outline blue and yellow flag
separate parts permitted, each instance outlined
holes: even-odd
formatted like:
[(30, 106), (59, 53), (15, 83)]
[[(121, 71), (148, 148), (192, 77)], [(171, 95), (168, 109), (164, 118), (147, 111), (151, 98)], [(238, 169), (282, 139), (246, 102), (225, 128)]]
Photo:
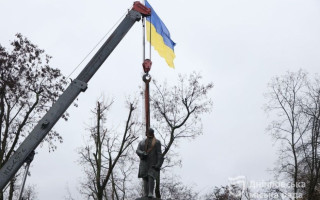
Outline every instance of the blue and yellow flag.
[[(174, 68), (174, 64), (173, 61), (175, 57), (174, 49), (175, 43), (171, 40), (169, 31), (168, 30), (162, 21), (156, 13), (148, 2), (147, 0), (145, 2), (145, 6), (151, 9), (151, 15), (146, 18), (147, 39), (151, 44), (158, 52), (160, 56), (164, 58), (169, 66), (173, 68)], [(150, 42), (150, 38), (151, 36), (151, 40)]]

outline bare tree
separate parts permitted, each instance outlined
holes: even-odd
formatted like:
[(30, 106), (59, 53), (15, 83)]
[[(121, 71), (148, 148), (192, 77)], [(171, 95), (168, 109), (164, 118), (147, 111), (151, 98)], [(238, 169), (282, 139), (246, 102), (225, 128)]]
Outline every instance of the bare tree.
[(176, 176), (174, 177), (167, 177), (162, 181), (161, 188), (161, 195), (163, 199), (172, 200), (180, 199), (187, 200), (194, 200), (199, 199), (199, 193), (195, 191), (195, 189), (191, 186), (186, 185), (179, 181), (177, 177)]
[[(92, 112), (95, 117), (95, 124), (90, 129), (90, 144), (80, 150), (80, 163), (85, 167), (86, 181), (82, 183), (81, 189), (81, 193), (85, 195), (88, 199), (100, 200), (105, 199), (125, 199), (128, 192), (126, 183), (129, 179), (131, 165), (127, 165), (133, 160), (130, 160), (130, 152), (134, 152), (131, 145), (138, 138), (136, 133), (140, 130), (140, 126), (136, 119), (133, 115), (136, 107), (136, 103), (129, 103), (129, 113), (124, 127), (125, 127), (122, 135), (115, 131), (106, 128), (107, 114), (113, 102), (105, 103), (99, 100), (96, 107)], [(116, 165), (120, 167), (115, 168)]]
[(214, 187), (211, 191), (206, 194), (205, 194), (203, 198), (206, 200), (252, 200), (254, 199), (250, 197), (250, 191), (248, 187), (244, 192), (242, 188), (241, 188), (236, 185), (226, 185), (228, 186)]
[[(62, 75), (58, 69), (51, 68), (49, 65), (50, 56), (45, 54), (44, 50), (40, 49), (20, 34), (17, 34), (15, 40), (11, 43), (12, 49), (11, 51), (6, 50), (3, 46), (0, 45), (0, 169), (12, 155), (23, 139), (40, 119), (60, 94), (66, 84), (66, 79)], [(55, 141), (62, 142), (62, 137), (55, 131), (51, 131), (45, 139), (49, 146), (50, 151), (55, 150)], [(15, 187), (15, 182), (13, 179), (10, 183), (8, 199), (12, 199), (12, 195)], [(3, 190), (0, 193), (0, 200), (3, 200)], [(66, 115), (63, 117), (66, 119)]]
[(30, 185), (26, 187), (23, 194), (22, 200), (34, 200), (38, 199), (37, 196), (36, 188), (35, 185)]
[[(20, 169), (15, 175), (14, 178), (11, 179), (7, 187), (9, 188), (9, 191), (5, 193), (4, 194), (4, 199), (18, 199), (20, 194), (22, 177), (23, 173), (22, 174)], [(23, 189), (22, 199), (28, 199), (33, 200), (37, 199), (36, 186), (34, 185), (28, 185)], [(28, 176), (31, 176), (30, 172), (29, 171)]]
[[(189, 77), (183, 76), (179, 76), (179, 85), (171, 88), (165, 84), (161, 85), (154, 81), (155, 89), (152, 94), (151, 106), (153, 107), (154, 127), (160, 135), (158, 138), (162, 141), (164, 147), (163, 154), (165, 161), (163, 168), (165, 170), (172, 166), (180, 163), (181, 161), (177, 159), (178, 154), (173, 151), (172, 147), (177, 145), (179, 140), (183, 139), (194, 138), (202, 133), (201, 115), (210, 111), (212, 106), (211, 100), (208, 96), (208, 92), (212, 89), (213, 85), (211, 83), (204, 85), (200, 83), (202, 77), (196, 73), (192, 73)], [(92, 127), (91, 138), (100, 131), (100, 143), (93, 145), (89, 145), (81, 150), (82, 164), (87, 163), (86, 171), (88, 179), (83, 185), (84, 190), (87, 197), (93, 199), (99, 199), (96, 194), (98, 194), (98, 190), (102, 191), (102, 199), (132, 199), (133, 196), (139, 194), (141, 187), (137, 184), (130, 188), (130, 183), (135, 183), (130, 177), (135, 174), (131, 167), (135, 161), (136, 155), (131, 156), (130, 153), (134, 152), (129, 144), (125, 154), (118, 161), (117, 167), (109, 172), (109, 159), (114, 160), (109, 151), (112, 151), (114, 155), (119, 151), (113, 141), (116, 137), (113, 131), (102, 128), (102, 122), (98, 125), (97, 123)], [(184, 185), (180, 182), (169, 181), (165, 177), (162, 190), (165, 198), (169, 197), (173, 199), (180, 197), (183, 199), (192, 199), (196, 197), (197, 193), (193, 191), (191, 187)], [(106, 121), (104, 114), (98, 118), (97, 113), (106, 113), (112, 104), (97, 106), (94, 113), (97, 117), (96, 122), (100, 119)], [(160, 180), (158, 177), (157, 184), (158, 184), (157, 197), (160, 195)], [(100, 170), (97, 166), (97, 163), (101, 163)], [(94, 179), (91, 177), (98, 177), (97, 174), (102, 178)], [(101, 151), (101, 161), (98, 155)], [(98, 132), (97, 127), (101, 127)]]
[[(179, 140), (184, 139), (190, 139), (194, 138), (202, 133), (201, 117), (203, 114), (211, 111), (212, 104), (211, 100), (208, 96), (208, 92), (213, 88), (213, 83), (205, 84), (201, 84), (201, 75), (194, 72), (188, 77), (180, 75), (178, 85), (169, 88), (165, 82), (162, 86), (155, 81), (153, 81), (155, 89), (152, 91), (151, 98), (151, 106), (152, 106), (154, 122), (152, 126), (155, 128), (160, 135), (160, 140), (164, 148), (163, 151), (163, 156), (165, 159), (164, 168), (168, 167), (174, 165), (168, 161), (174, 161), (177, 159), (173, 159), (168, 154), (175, 155), (172, 149), (173, 145), (177, 145)], [(161, 199), (160, 188), (160, 176), (156, 182), (156, 197)]]
[[(298, 156), (298, 151), (299, 143), (301, 139), (300, 135), (303, 135), (305, 130), (304, 123), (304, 116), (300, 106), (302, 88), (305, 86), (306, 74), (300, 70), (297, 74), (288, 72), (285, 76), (274, 78), (269, 85), (270, 91), (267, 95), (269, 101), (267, 107), (267, 111), (273, 111), (277, 112), (277, 119), (272, 122), (269, 129), (276, 140), (280, 140), (283, 148), (280, 149), (280, 167), (278, 170), (279, 174), (286, 173), (292, 180), (293, 184), (296, 185), (298, 181), (298, 171), (299, 167)], [(294, 186), (294, 193), (297, 193), (297, 187)]]
[(75, 199), (72, 194), (70, 190), (68, 185), (66, 185), (66, 195), (64, 197), (65, 200), (75, 200)]
[(299, 180), (306, 183), (306, 187), (304, 191), (306, 199), (319, 199), (320, 197), (319, 187), (320, 181), (320, 157), (319, 153), (320, 133), (320, 80), (318, 76), (316, 76), (313, 81), (309, 80), (306, 81), (306, 89), (305, 89), (301, 104), (301, 109), (305, 117), (305, 134), (301, 136), (301, 144), (302, 158), (300, 162), (300, 169)]
[(111, 179), (111, 185), (113, 193), (111, 197), (113, 197), (110, 199), (119, 199), (124, 200), (128, 199), (129, 200), (133, 198), (131, 197), (138, 196), (139, 196), (139, 191), (136, 190), (137, 178), (137, 164), (136, 155), (134, 150), (131, 145), (124, 159), (119, 160), (117, 166), (113, 171), (113, 173)]
[[(319, 99), (320, 89), (319, 78), (315, 78), (315, 81), (310, 80), (306, 72), (300, 70), (296, 73), (290, 72), (283, 76), (274, 78), (269, 85), (270, 92), (266, 95), (269, 101), (266, 107), (267, 111), (276, 114), (275, 119), (268, 128), (274, 138), (281, 143), (280, 148), (280, 155), (278, 165), (274, 170), (278, 178), (288, 180), (293, 186), (293, 194), (290, 199), (297, 199), (298, 192), (304, 194), (304, 198), (311, 200), (320, 197), (317, 188), (319, 188), (320, 156), (318, 152), (319, 148), (319, 139), (320, 111), (319, 113), (320, 103)], [(285, 194), (288, 191), (280, 191)]]

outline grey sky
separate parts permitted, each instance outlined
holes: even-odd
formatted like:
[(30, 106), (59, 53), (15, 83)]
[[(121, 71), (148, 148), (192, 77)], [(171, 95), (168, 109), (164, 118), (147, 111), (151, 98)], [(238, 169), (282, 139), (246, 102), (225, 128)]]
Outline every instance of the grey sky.
[[(205, 191), (211, 187), (227, 184), (228, 177), (246, 175), (251, 181), (272, 178), (265, 170), (272, 168), (277, 156), (271, 138), (265, 131), (269, 120), (262, 108), (265, 101), (263, 94), (267, 89), (267, 84), (271, 77), (282, 74), (289, 70), (295, 71), (301, 68), (306, 69), (310, 74), (319, 72), (320, 54), (320, 2), (315, 0), (202, 0), (198, 1), (178, 0), (174, 1), (164, 0), (149, 0), (150, 3), (170, 30), (172, 38), (177, 44), (176, 49), (175, 70), (170, 69), (154, 50), (152, 53), (153, 67), (151, 71), (152, 76), (161, 81), (167, 79), (169, 83), (173, 83), (179, 73), (201, 72), (206, 82), (212, 81), (215, 86), (211, 94), (214, 104), (213, 112), (204, 117), (204, 134), (195, 140), (181, 144), (179, 150), (183, 159), (183, 167), (174, 171), (181, 176), (185, 183), (197, 185), (197, 189)], [(136, 23), (95, 76), (89, 83), (89, 90), (79, 95), (78, 108), (73, 107), (69, 108), (70, 118), (68, 122), (61, 121), (55, 126), (64, 138), (64, 143), (58, 145), (58, 150), (54, 153), (49, 154), (46, 148), (38, 149), (31, 170), (32, 175), (27, 181), (32, 184), (36, 184), (40, 199), (53, 200), (62, 199), (66, 192), (67, 184), (72, 193), (76, 194), (78, 181), (82, 176), (81, 169), (76, 162), (78, 156), (75, 150), (85, 142), (83, 138), (90, 116), (90, 111), (94, 106), (95, 101), (104, 93), (106, 97), (113, 97), (116, 101), (111, 112), (113, 125), (121, 130), (121, 124), (127, 115), (123, 107), (126, 97), (136, 91), (141, 83), (141, 64), (142, 60), (141, 37), (141, 23)], [(71, 72), (102, 37), (131, 6), (133, 0), (115, 1), (56, 0), (48, 1), (35, 0), (23, 1), (9, 1), (1, 0), (0, 5), (1, 28), (0, 35), (0, 44), (7, 46), (17, 32), (21, 33), (53, 57), (51, 64), (67, 75)], [(84, 62), (71, 78), (74, 78), (87, 62)], [(204, 162), (199, 166), (198, 161)]]

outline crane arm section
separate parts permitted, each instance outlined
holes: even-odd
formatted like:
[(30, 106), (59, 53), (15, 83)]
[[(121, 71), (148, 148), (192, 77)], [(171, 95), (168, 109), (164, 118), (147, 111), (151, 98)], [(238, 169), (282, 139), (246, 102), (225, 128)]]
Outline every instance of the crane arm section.
[(140, 20), (142, 16), (150, 15), (150, 11), (139, 2), (135, 2), (133, 7), (107, 40), (80, 73), (75, 80), (74, 79), (58, 99), (25, 139), (16, 151), (2, 167), (0, 170), (0, 191), (4, 190), (3, 189), (24, 163), (30, 153), (37, 148), (37, 147), (43, 140), (59, 119), (80, 93), (86, 90), (88, 82), (120, 42), (136, 21)]

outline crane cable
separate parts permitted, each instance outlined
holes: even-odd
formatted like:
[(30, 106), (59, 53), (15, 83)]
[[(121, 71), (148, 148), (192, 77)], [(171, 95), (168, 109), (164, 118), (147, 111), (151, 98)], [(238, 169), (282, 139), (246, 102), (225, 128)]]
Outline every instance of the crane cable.
[[(149, 87), (149, 82), (147, 82), (143, 79), (142, 86), (143, 90), (142, 101), (142, 120), (145, 124), (146, 128), (146, 135), (147, 133), (147, 132), (150, 127), (150, 106)], [(145, 42), (146, 40), (145, 36), (147, 32), (148, 34), (148, 28), (150, 28), (149, 34), (148, 36), (147, 34), (147, 39), (149, 35), (149, 59), (151, 60), (151, 16), (147, 16), (142, 19), (142, 34), (143, 41), (142, 39), (143, 57), (143, 63), (146, 59), (146, 46)], [(150, 27), (146, 26), (147, 19), (149, 17), (149, 26)], [(145, 6), (145, 2), (143, 0), (144, 4)], [(146, 75), (144, 73), (143, 77)], [(148, 71), (146, 74), (148, 75)]]
[[(76, 71), (79, 67), (88, 57), (98, 46), (109, 34), (120, 21), (124, 18), (127, 13), (127, 11), (118, 19), (118, 20), (109, 30), (99, 41), (92, 49), (82, 60), (73, 70), (68, 76), (67, 79)], [(127, 9), (130, 10), (131, 10), (132, 6), (130, 9)]]

